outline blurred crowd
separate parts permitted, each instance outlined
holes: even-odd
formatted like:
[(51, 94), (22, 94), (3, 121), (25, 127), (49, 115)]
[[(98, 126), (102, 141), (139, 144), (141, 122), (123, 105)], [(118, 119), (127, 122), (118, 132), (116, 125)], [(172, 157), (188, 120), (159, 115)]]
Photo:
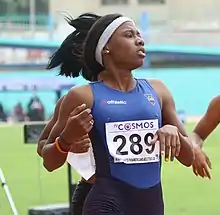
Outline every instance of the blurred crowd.
[(0, 122), (15, 122), (34, 121), (44, 121), (45, 119), (45, 115), (44, 106), (40, 99), (36, 96), (33, 96), (30, 100), (28, 104), (26, 110), (28, 111), (25, 111), (21, 103), (22, 102), (17, 103), (14, 108), (12, 113), (10, 114), (9, 115), (7, 111), (4, 107), (4, 103), (0, 103)]
[[(45, 116), (45, 111), (43, 103), (41, 101), (38, 96), (33, 96), (30, 100), (28, 104), (26, 110), (28, 111), (25, 111), (21, 103), (22, 102), (17, 103), (14, 108), (12, 114), (8, 114), (4, 107), (4, 106), (1, 102), (0, 105), (0, 123), (7, 122), (13, 122), (13, 123), (29, 121), (43, 121), (47, 120)], [(181, 122), (184, 124), (186, 123), (186, 114), (184, 110), (178, 110), (177, 113)]]

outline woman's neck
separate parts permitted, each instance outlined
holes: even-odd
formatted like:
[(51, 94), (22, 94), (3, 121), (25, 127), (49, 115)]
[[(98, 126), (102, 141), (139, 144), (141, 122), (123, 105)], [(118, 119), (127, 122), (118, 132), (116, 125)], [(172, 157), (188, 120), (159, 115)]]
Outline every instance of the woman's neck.
[(100, 77), (100, 79), (104, 81), (107, 85), (117, 90), (119, 90), (125, 92), (131, 91), (134, 87), (135, 87), (136, 83), (135, 79), (134, 79), (132, 74), (131, 71), (126, 70), (122, 70), (116, 69), (118, 70), (111, 71), (107, 70), (103, 71)]

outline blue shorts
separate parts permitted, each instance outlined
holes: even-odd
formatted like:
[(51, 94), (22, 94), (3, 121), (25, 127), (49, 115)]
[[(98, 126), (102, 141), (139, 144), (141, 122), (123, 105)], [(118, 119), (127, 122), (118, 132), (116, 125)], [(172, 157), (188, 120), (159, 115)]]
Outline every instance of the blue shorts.
[(102, 179), (97, 179), (95, 183), (90, 191), (84, 204), (83, 215), (129, 215), (164, 215), (164, 207), (162, 189), (160, 183), (153, 187), (146, 189), (139, 189), (125, 183), (116, 179), (110, 179), (104, 178)]

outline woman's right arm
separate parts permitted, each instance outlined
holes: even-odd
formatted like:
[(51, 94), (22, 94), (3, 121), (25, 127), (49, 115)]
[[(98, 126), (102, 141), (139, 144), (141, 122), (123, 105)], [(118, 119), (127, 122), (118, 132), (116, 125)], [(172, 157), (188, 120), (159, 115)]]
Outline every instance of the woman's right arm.
[[(57, 137), (62, 136), (62, 138), (59, 138), (59, 144), (63, 151), (69, 152), (71, 148), (71, 145), (86, 134), (92, 129), (89, 127), (84, 128), (85, 123), (87, 120), (91, 120), (90, 109), (86, 108), (88, 107), (87, 96), (84, 96), (88, 93), (85, 92), (86, 86), (82, 86), (80, 87), (75, 87), (71, 89), (64, 99), (61, 105), (57, 122), (52, 129), (45, 145), (43, 146), (41, 155), (42, 155), (44, 167), (49, 171), (52, 171), (62, 166), (66, 162), (67, 153), (62, 153), (58, 150), (56, 146), (55, 141)], [(88, 123), (85, 124), (88, 125)]]
[(193, 171), (196, 176), (200, 175), (202, 178), (207, 177), (211, 179), (211, 175), (209, 171), (212, 167), (211, 163), (207, 155), (203, 152), (201, 148), (202, 148), (204, 140), (211, 134), (218, 125), (220, 122), (220, 111), (219, 113), (220, 107), (220, 96), (216, 96), (216, 97), (212, 99), (205, 114), (196, 126), (190, 137), (194, 147), (195, 155), (195, 160), (193, 164)]
[(194, 129), (193, 133), (191, 137), (192, 141), (199, 145), (200, 148), (202, 148), (203, 142), (214, 130), (218, 125), (220, 122), (220, 96), (216, 96), (210, 103), (207, 110), (205, 114), (202, 118), (198, 123)]
[(43, 130), (39, 138), (37, 150), (38, 155), (41, 156), (42, 149), (43, 147), (47, 142), (47, 140), (52, 129), (56, 122), (57, 122), (59, 114), (60, 107), (63, 100), (65, 96), (64, 96), (60, 98), (57, 103), (55, 107), (54, 113), (52, 117), (46, 125)]

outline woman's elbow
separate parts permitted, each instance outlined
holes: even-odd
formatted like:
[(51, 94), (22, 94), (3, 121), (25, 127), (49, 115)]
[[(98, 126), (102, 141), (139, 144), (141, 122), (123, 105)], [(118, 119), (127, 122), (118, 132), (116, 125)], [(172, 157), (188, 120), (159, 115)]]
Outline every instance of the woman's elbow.
[(42, 157), (41, 152), (42, 154), (42, 149), (38, 146), (37, 150), (37, 154), (41, 157)]
[(42, 140), (38, 142), (37, 150), (37, 154), (41, 157), (42, 157), (42, 151), (45, 144), (46, 146), (46, 140)]
[(44, 161), (43, 164), (44, 168), (49, 172), (52, 172), (57, 169), (52, 165), (49, 165), (48, 163)]
[(65, 164), (67, 156), (67, 154), (62, 154), (59, 152), (54, 148), (54, 144), (49, 144), (44, 146), (42, 150), (41, 155), (43, 159), (43, 165), (45, 169), (49, 172), (51, 172), (61, 167)]
[(57, 169), (55, 164), (54, 163), (54, 162), (51, 158), (51, 156), (44, 152), (46, 151), (44, 149), (41, 153), (41, 155), (43, 159), (43, 165), (45, 169), (49, 172), (51, 172)]
[(55, 160), (50, 157), (44, 156), (43, 157), (43, 165), (45, 169), (49, 172), (53, 172), (53, 171), (58, 169), (64, 165), (66, 160), (67, 159), (62, 158), (62, 159)]

